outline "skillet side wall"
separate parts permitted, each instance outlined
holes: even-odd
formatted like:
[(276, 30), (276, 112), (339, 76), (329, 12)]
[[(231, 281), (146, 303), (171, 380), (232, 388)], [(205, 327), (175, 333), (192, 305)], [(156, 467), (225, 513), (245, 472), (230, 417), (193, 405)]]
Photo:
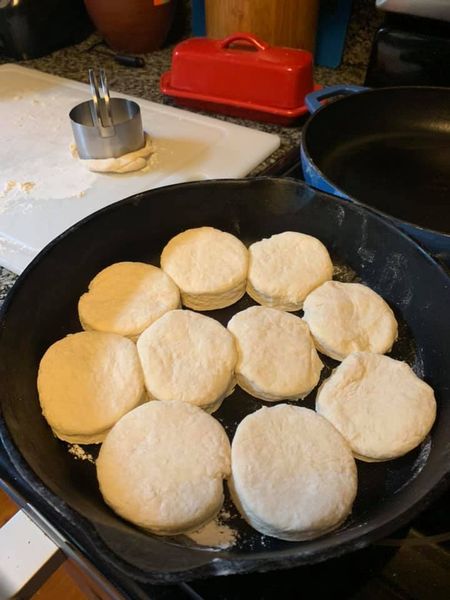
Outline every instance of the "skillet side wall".
[[(228, 563), (230, 572), (286, 567), (321, 560), (364, 545), (399, 527), (416, 511), (416, 507), (449, 471), (450, 437), (449, 373), (446, 347), (450, 347), (450, 321), (447, 317), (450, 300), (449, 280), (441, 269), (411, 241), (375, 215), (353, 204), (318, 193), (293, 180), (262, 179), (193, 183), (150, 191), (114, 205), (77, 224), (41, 253), (19, 280), (5, 306), (0, 328), (1, 405), (6, 428), (13, 441), (3, 432), (4, 441), (22, 476), (33, 485), (36, 475), (50, 491), (43, 491), (44, 498), (83, 531), (90, 528), (69, 506), (93, 524), (100, 538), (89, 532), (94, 546), (105, 560), (135, 577), (150, 581), (160, 580), (173, 581), (203, 565), (202, 576), (219, 572), (220, 559)], [(419, 374), (437, 390), (438, 418), (432, 434), (431, 450), (426, 465), (417, 465), (418, 455), (374, 467), (375, 481), (363, 476), (354, 515), (346, 527), (325, 537), (306, 543), (285, 543), (273, 539), (267, 548), (256, 535), (253, 550), (228, 550), (214, 553), (179, 547), (140, 532), (117, 517), (104, 505), (97, 487), (94, 467), (72, 459), (52, 434), (41, 415), (37, 397), (36, 378), (39, 360), (49, 345), (66, 334), (80, 330), (77, 315), (77, 300), (94, 275), (106, 265), (122, 260), (141, 260), (157, 264), (162, 247), (174, 235), (185, 229), (209, 224), (233, 233), (247, 243), (286, 230), (296, 230), (315, 235), (325, 243), (334, 258), (354, 269), (363, 281), (383, 296), (406, 322), (416, 342), (415, 365)], [(237, 417), (230, 397), (224, 404), (226, 418)], [(58, 504), (53, 494), (64, 501)]]

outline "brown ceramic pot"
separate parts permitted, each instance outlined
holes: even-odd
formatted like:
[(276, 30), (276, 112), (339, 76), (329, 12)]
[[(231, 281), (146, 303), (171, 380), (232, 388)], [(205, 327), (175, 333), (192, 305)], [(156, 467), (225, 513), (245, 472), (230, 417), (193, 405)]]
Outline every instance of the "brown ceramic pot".
[(84, 0), (86, 8), (92, 21), (110, 47), (118, 51), (137, 53), (144, 53), (158, 49), (163, 45), (173, 21), (175, 10), (176, 0)]

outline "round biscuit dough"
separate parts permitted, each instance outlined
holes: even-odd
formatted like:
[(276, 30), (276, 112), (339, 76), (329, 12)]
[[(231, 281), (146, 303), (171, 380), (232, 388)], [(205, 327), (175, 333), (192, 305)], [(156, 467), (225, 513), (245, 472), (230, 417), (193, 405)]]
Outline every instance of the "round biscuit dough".
[(356, 457), (369, 462), (389, 460), (404, 455), (422, 442), (430, 431), (436, 416), (436, 403), (433, 390), (428, 384), (418, 378), (407, 364), (382, 355), (365, 352), (358, 352), (350, 355), (336, 368), (331, 376), (320, 388), (316, 400), (316, 410), (333, 424), (346, 439)]
[(233, 392), (235, 385), (234, 369), (237, 361), (237, 354), (233, 337), (220, 323), (213, 319), (188, 310), (175, 310), (167, 313), (143, 332), (137, 343), (137, 347), (144, 374), (146, 389), (151, 398), (162, 400), (180, 401), (196, 405), (209, 412), (213, 412), (218, 409), (224, 398)]
[(113, 428), (102, 445), (96, 464), (100, 489), (106, 503), (119, 515), (137, 525), (160, 535), (174, 535), (196, 529), (215, 516), (223, 504), (223, 479), (230, 475), (230, 445), (224, 429), (218, 421), (195, 406), (176, 402), (148, 402), (127, 414)]
[(56, 436), (61, 439), (72, 443), (85, 444), (102, 442), (108, 431), (122, 416), (142, 402), (145, 398), (143, 375), (135, 345), (131, 340), (115, 334), (99, 332), (81, 332), (69, 335), (51, 345), (45, 353), (40, 362), (37, 383), (39, 398), (43, 414)]
[(260, 409), (244, 418), (238, 426), (232, 444), (232, 476), (229, 482), (232, 499), (246, 520), (261, 533), (285, 540), (306, 540), (315, 538), (338, 527), (350, 513), (357, 489), (357, 474), (355, 462), (350, 449), (344, 439), (330, 423), (310, 409), (284, 404), (273, 407)]
[(142, 331), (166, 312), (180, 306), (180, 296), (178, 288), (168, 275), (155, 266), (139, 262), (121, 262), (110, 265), (98, 273), (89, 284), (88, 292), (81, 296), (78, 305), (79, 316), (83, 329), (116, 333), (133, 339), (137, 338)]
[(298, 317), (276, 309), (254, 306), (234, 315), (228, 324), (228, 328), (235, 338), (238, 354), (236, 369), (236, 376), (238, 385), (253, 396), (266, 401), (297, 400), (304, 397), (317, 385), (323, 365), (317, 353), (307, 325)]
[(303, 319), (308, 323), (317, 348), (324, 354), (337, 360), (342, 360), (352, 352), (367, 351), (384, 354), (390, 350), (397, 337), (398, 326), (393, 312), (387, 303), (375, 291), (364, 285), (357, 283), (344, 283), (336, 281), (328, 281), (309, 294), (304, 303), (304, 314)]
[(211, 310), (223, 308), (234, 303), (244, 295), (248, 268), (248, 251), (244, 244), (233, 235), (211, 227), (202, 227), (187, 230), (172, 238), (164, 248), (161, 257), (161, 268), (173, 279), (180, 289), (183, 305), (195, 310)]
[(257, 302), (262, 305), (288, 311), (296, 311), (302, 308), (303, 301), (310, 292), (324, 282), (332, 278), (333, 270), (333, 265), (326, 247), (317, 238), (301, 233), (288, 231), (254, 243), (249, 248), (249, 268), (247, 286), (247, 293)]

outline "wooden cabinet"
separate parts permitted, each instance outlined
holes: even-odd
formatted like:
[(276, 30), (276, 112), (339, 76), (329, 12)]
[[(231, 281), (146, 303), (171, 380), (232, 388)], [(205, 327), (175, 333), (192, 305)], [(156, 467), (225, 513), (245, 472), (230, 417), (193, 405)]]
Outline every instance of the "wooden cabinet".
[(206, 31), (208, 37), (221, 38), (236, 32), (250, 32), (272, 45), (306, 49), (312, 51), (314, 50), (319, 6), (319, 0), (205, 0), (205, 9)]

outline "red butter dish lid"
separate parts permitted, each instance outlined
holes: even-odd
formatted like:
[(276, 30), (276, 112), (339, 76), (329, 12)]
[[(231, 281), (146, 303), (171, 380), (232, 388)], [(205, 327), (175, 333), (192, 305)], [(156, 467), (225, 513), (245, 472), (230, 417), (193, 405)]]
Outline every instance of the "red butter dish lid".
[(306, 112), (304, 101), (305, 95), (318, 87), (313, 84), (313, 60), (311, 52), (291, 48), (273, 47), (252, 35), (245, 33), (236, 33), (222, 40), (216, 40), (205, 38), (192, 38), (178, 44), (173, 51), (171, 71), (163, 74), (160, 84), (162, 93), (175, 97), (179, 103), (204, 109), (273, 122), (289, 123)]

